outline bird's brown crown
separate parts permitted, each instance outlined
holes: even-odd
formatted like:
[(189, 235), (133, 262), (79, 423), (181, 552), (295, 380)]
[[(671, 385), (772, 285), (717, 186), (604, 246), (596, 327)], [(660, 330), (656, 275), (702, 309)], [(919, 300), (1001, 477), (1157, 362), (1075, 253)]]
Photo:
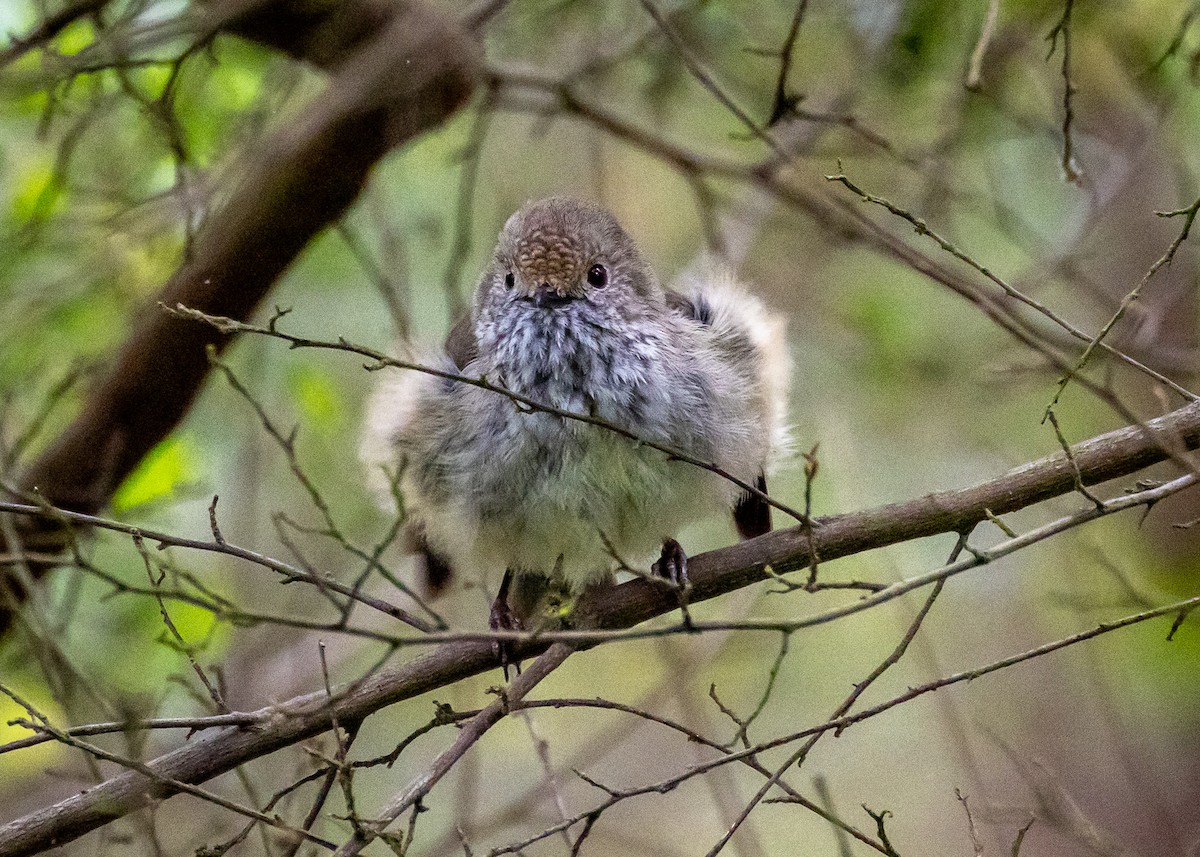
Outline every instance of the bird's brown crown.
[(513, 263), (525, 281), (538, 284), (546, 283), (561, 291), (573, 289), (581, 282), (598, 249), (589, 238), (583, 223), (576, 222), (578, 213), (565, 203), (555, 200), (552, 205), (544, 203), (533, 206), (526, 211), (515, 243)]

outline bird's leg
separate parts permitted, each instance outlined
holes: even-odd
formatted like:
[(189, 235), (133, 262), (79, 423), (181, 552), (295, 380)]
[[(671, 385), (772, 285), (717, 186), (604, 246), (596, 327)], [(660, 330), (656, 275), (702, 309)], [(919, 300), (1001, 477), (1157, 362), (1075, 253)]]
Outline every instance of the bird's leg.
[(660, 559), (653, 565), (653, 572), (669, 581), (676, 591), (684, 627), (688, 630), (694, 630), (688, 607), (691, 585), (687, 569), (687, 556), (679, 542), (672, 538), (667, 538), (663, 543)]
[[(513, 574), (512, 569), (506, 569), (497, 595), (491, 606), (489, 614), (489, 628), (493, 631), (522, 631), (522, 625), (517, 615), (509, 604), (509, 591), (512, 584)], [(500, 664), (506, 681), (508, 681), (508, 672), (510, 664), (515, 667), (517, 674), (521, 674), (519, 660), (514, 660), (513, 644), (511, 640), (493, 640), (493, 649)]]

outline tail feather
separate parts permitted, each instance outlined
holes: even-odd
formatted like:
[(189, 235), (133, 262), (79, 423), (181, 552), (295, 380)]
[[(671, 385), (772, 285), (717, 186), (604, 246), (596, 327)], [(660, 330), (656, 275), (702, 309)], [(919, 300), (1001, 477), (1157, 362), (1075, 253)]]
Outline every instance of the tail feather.
[[(740, 497), (733, 509), (733, 518), (739, 534), (744, 541), (772, 531), (770, 506), (761, 496), (747, 492)], [(756, 481), (756, 488), (763, 494), (768, 493), (765, 475), (760, 473)]]

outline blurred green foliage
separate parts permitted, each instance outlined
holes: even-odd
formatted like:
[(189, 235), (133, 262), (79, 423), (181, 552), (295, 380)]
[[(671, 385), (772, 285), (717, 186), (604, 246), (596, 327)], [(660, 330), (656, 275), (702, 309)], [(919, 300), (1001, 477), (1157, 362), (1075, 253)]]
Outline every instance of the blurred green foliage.
[[(268, 301), (295, 310), (279, 324), (302, 335), (389, 347), (396, 334), (390, 307), (400, 305), (421, 348), (439, 342), (506, 216), (527, 199), (557, 192), (597, 198), (614, 209), (668, 281), (705, 251), (706, 198), (749, 246), (741, 270), (790, 319), (795, 363), (794, 417), (798, 450), (820, 445), (814, 512), (843, 512), (969, 484), (1059, 448), (1042, 416), (1058, 374), (963, 300), (911, 269), (850, 242), (798, 211), (724, 177), (708, 180), (701, 195), (688, 175), (550, 104), (541, 111), (497, 109), (475, 139), (481, 96), (468, 111), (384, 160), (344, 225), (308, 246)], [(813, 2), (803, 23), (786, 92), (827, 121), (799, 125), (811, 140), (785, 173), (802, 192), (860, 205), (823, 176), (839, 172), (919, 216), (969, 254), (1090, 332), (1097, 330), (1182, 226), (1152, 213), (1189, 204), (1198, 190), (1200, 106), (1196, 89), (1200, 26), (1182, 28), (1179, 47), (1159, 63), (1190, 7), (1182, 3), (1074, 4), (1075, 147), (1086, 180), (1078, 188), (1062, 179), (1062, 54), (1046, 55), (1061, 3), (1004, 2), (977, 93), (962, 85), (987, 4)], [(198, 50), (164, 25), (191, 10), (182, 2), (114, 1), (101, 28), (82, 20), (0, 72), (0, 377), (5, 447), (35, 428), (9, 479), (78, 412), (89, 384), (128, 332), (222, 206), (253, 152), (288, 130), (323, 91), (317, 71), (227, 35)], [(1200, 716), (1195, 619), (1168, 646), (1163, 622), (1130, 630), (866, 724), (815, 761), (834, 780), (839, 804), (893, 807), (894, 841), (932, 843), (925, 853), (965, 853), (953, 785), (983, 783), (1012, 800), (994, 744), (963, 732), (978, 723), (1052, 758), (1070, 787), (1108, 807), (1176, 769), (1150, 764), (1192, 750)], [(1143, 528), (1127, 519), (1089, 527), (955, 582), (930, 621), (927, 638), (877, 697), (1196, 591), (1196, 535), (1170, 525), (1200, 515), (1187, 495), (1156, 508)], [(139, 525), (206, 540), (213, 494), (225, 539), (352, 582), (363, 564), (319, 531), (327, 526), (246, 401), (215, 376), (182, 428), (149, 455), (113, 498), (112, 515)], [(752, 165), (769, 152), (704, 89), (637, 3), (519, 0), (485, 28), (489, 64), (562, 76), (590, 63), (575, 90), (623, 119), (696, 153)], [(0, 676), (60, 722), (195, 711), (204, 697), (149, 594), (120, 593), (95, 575), (64, 569), (34, 601), (45, 637), (62, 648), (30, 655), (23, 637), (0, 646)], [(347, 540), (369, 551), (389, 529), (363, 486), (355, 453), (363, 400), (374, 380), (351, 356), (288, 349), (276, 341), (243, 339), (229, 356), (233, 370), (285, 433), (296, 427), (296, 455)], [(708, 725), (721, 723), (702, 692), (712, 683), (744, 713), (761, 692), (777, 641), (736, 636), (710, 641), (633, 644), (587, 653), (557, 692), (638, 699), (648, 694)], [(664, 2), (690, 53), (752, 117), (770, 116), (782, 42), (795, 8), (788, 2)], [(907, 603), (797, 637), (757, 738), (817, 721), (890, 650), (917, 607)], [(171, 619), (203, 665), (224, 664), (236, 704), (247, 709), (321, 685), (314, 636), (295, 628), (242, 627), (182, 601), (168, 601)], [(1197, 263), (1194, 235), (1110, 340), (1184, 384), (1194, 381)], [(213, 595), (264, 614), (327, 621), (331, 613), (310, 587), (282, 586), (259, 567), (171, 549), (180, 568), (163, 585)], [(944, 539), (847, 559), (821, 571), (833, 579), (890, 580), (939, 566), (952, 545)], [(833, 596), (755, 594), (698, 607), (699, 616), (792, 615), (834, 604)], [(127, 538), (101, 537), (80, 546), (88, 561), (128, 587), (155, 588)], [(1090, 372), (1147, 417), (1176, 401), (1130, 369), (1098, 360)], [(67, 753), (48, 748), (0, 756), (0, 805), (16, 800), (36, 770), (66, 763)], [(1072, 442), (1123, 422), (1076, 386), (1057, 411)], [(431, 713), (425, 700), (377, 717), (365, 742), (382, 752)], [(542, 773), (523, 756), (529, 736), (508, 732), (487, 758), (521, 784), (537, 784)], [(482, 627), (489, 593), (468, 586), (436, 606), (461, 626)], [(720, 825), (683, 806), (677, 852), (709, 847)], [(380, 647), (350, 640), (334, 657), (335, 678), (348, 679), (380, 657)], [(0, 8), (0, 32), (23, 33), (41, 17), (43, 4), (16, 0)], [(555, 748), (603, 733), (557, 716), (541, 723)], [(860, 212), (949, 265), (935, 245), (877, 207)], [(707, 522), (684, 538), (691, 553), (733, 540), (726, 522)], [(802, 503), (803, 468), (792, 464), (771, 485), (786, 503)], [(1075, 496), (1012, 517), (1018, 529), (1081, 506)], [(460, 209), (462, 165), (478, 144), (479, 182)], [(763, 821), (764, 853), (783, 853), (795, 839)], [(827, 827), (804, 820), (816, 854), (836, 854)], [(492, 677), (453, 690), (457, 706), (474, 707)], [(425, 825), (450, 829), (454, 807), (437, 801)], [(1034, 324), (1069, 355), (1082, 348), (1039, 319)], [(466, 254), (450, 259), (464, 214), (471, 216)], [(393, 546), (384, 561), (406, 579), (409, 564)], [(647, 845), (633, 836), (605, 853), (636, 853)], [(129, 67), (113, 67), (110, 50), (132, 46)], [(612, 778), (649, 777), (610, 760)], [(377, 776), (370, 795), (388, 794), (397, 781)], [(74, 373), (80, 379), (56, 400), (49, 393)], [(1170, 815), (1175, 798), (1143, 793)], [(22, 713), (0, 698), (0, 723)], [(25, 733), (0, 724), (0, 743)]]

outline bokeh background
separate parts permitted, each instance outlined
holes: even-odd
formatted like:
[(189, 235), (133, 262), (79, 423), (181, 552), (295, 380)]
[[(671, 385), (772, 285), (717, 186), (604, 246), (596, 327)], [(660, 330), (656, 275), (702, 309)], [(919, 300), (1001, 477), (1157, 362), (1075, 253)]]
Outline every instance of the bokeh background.
[[(762, 129), (771, 117), (792, 2), (661, 2), (677, 44), (637, 1), (511, 0), (480, 29), (491, 81), (450, 122), (386, 157), (343, 222), (309, 245), (266, 302), (292, 311), (280, 325), (300, 335), (392, 348), (401, 329), (432, 346), (464, 304), (503, 220), (525, 201), (554, 193), (588, 197), (611, 207), (667, 283), (706, 254), (726, 254), (769, 303), (788, 316), (794, 367), (793, 419), (797, 453), (818, 447), (813, 513), (849, 512), (980, 481), (1060, 448), (1043, 415), (1060, 373), (952, 291), (761, 187), (723, 175), (692, 175), (548, 95), (509, 86), (517, 74), (569, 81), (575, 94), (652, 138), (717, 161), (748, 166), (771, 161), (772, 151), (688, 71), (691, 59)], [(795, 109), (768, 130), (789, 148), (780, 181), (811, 197), (856, 204), (872, 220), (983, 289), (995, 288), (895, 217), (825, 179), (837, 172), (922, 219), (966, 253), (1089, 333), (1097, 332), (1181, 231), (1183, 220), (1154, 213), (1188, 207), (1200, 192), (1200, 20), (1189, 2), (1002, 2), (975, 88), (966, 85), (989, 3), (813, 1), (802, 17), (785, 86)], [(69, 423), (93, 379), (172, 273), (265, 139), (299, 120), (323, 92), (321, 73), (277, 52), (225, 35), (187, 56), (191, 3), (124, 0), (0, 69), (0, 411), (8, 479)], [(1193, 618), (1167, 643), (1164, 618), (920, 699), (820, 742), (790, 783), (867, 833), (876, 830), (861, 806), (890, 811), (886, 832), (899, 855), (975, 854), (957, 788), (969, 801), (984, 854), (1009, 854), (1018, 829), (1035, 816), (1022, 855), (1200, 854), (1200, 633)], [(1185, 493), (1153, 509), (1091, 524), (951, 581), (903, 661), (867, 693), (864, 704), (1197, 591), (1196, 532), (1174, 526), (1200, 516), (1196, 495)], [(674, 733), (617, 713), (540, 710), (502, 722), (429, 797), (411, 854), (448, 855), (489, 853), (602, 800), (571, 768), (616, 788), (657, 782), (712, 754)], [(336, 540), (296, 529), (322, 525), (311, 501), (247, 400), (215, 374), (185, 421), (116, 493), (109, 515), (140, 526), (206, 539), (213, 494), (227, 540), (349, 580), (362, 568)], [(0, 640), (0, 678), (59, 724), (203, 713), (212, 707), (180, 651), (166, 635), (155, 598), (119, 591), (92, 572), (64, 567), (33, 593), (29, 624)], [(295, 454), (349, 542), (369, 549), (392, 523), (372, 502), (355, 456), (364, 400), (376, 378), (353, 355), (289, 349), (280, 341), (244, 336), (227, 353), (228, 366), (280, 427), (297, 427)], [(574, 656), (536, 695), (612, 698), (676, 719), (723, 741), (736, 731), (708, 694), (746, 715), (765, 692), (780, 637), (749, 632), (622, 643)], [(376, 664), (384, 647), (344, 634), (224, 621), (198, 606), (170, 602), (170, 616), (205, 668), (219, 670), (230, 705), (247, 711), (322, 686), (318, 639), (325, 641), (334, 680), (351, 680)], [(921, 603), (919, 595), (794, 635), (751, 739), (762, 740), (819, 723), (896, 644)], [(582, 854), (706, 854), (763, 781), (730, 765), (670, 792), (629, 799), (600, 818)], [(1152, 278), (1107, 341), (1187, 387), (1196, 373), (1196, 235)], [(231, 837), (241, 820), (201, 801), (181, 796), (86, 837), (63, 854), (188, 854)], [(173, 586), (200, 588), (254, 612), (322, 622), (331, 614), (320, 594), (234, 560), (171, 549)], [(77, 792), (110, 768), (49, 744), (0, 755), (0, 821)], [(796, 805), (758, 807), (725, 854), (876, 854)], [(944, 536), (845, 559), (821, 568), (826, 579), (892, 581), (940, 566), (954, 544)], [(702, 617), (797, 616), (855, 598), (854, 593), (779, 593), (764, 584), (695, 608)], [(306, 752), (291, 748), (218, 780), (213, 787), (254, 805), (314, 766)], [(363, 771), (354, 784), (365, 817), (452, 739), (448, 728), (418, 740), (392, 768)], [(1140, 373), (1097, 357), (1087, 371), (1144, 419), (1179, 406), (1179, 397)], [(354, 759), (382, 753), (435, 713), (430, 696), (373, 715), (353, 748)], [(1070, 442), (1125, 424), (1111, 408), (1072, 384), (1055, 412)], [(94, 568), (144, 588), (146, 568), (128, 538), (104, 534), (82, 547)], [(484, 628), (491, 593), (463, 581), (434, 605), (457, 627)], [(13, 0), (0, 6), (10, 45), (61, 4)], [(1068, 8), (1074, 182), (1064, 172), (1064, 39), (1047, 39)], [(178, 744), (180, 734), (129, 734), (96, 741), (141, 759)], [(485, 705), (497, 672), (432, 695), (458, 709)], [(804, 463), (798, 454), (773, 477), (772, 492), (791, 505), (803, 505)], [(705, 521), (681, 538), (692, 555), (736, 538), (727, 521)], [(1019, 531), (1086, 505), (1077, 494), (1010, 516)], [(336, 792), (316, 830), (338, 842), (349, 833)], [(1046, 342), (1074, 361), (1083, 346), (1028, 312)], [(255, 834), (230, 853), (282, 854), (274, 833)], [(384, 560), (401, 578), (411, 574), (410, 561), (393, 546)], [(303, 792), (279, 811), (297, 822), (308, 808)], [(554, 836), (524, 853), (570, 854)], [(374, 591), (403, 601), (386, 580), (372, 577)], [(999, 529), (979, 528), (980, 546), (1002, 539)], [(25, 714), (0, 698), (0, 722)], [(0, 743), (28, 734), (0, 724)], [(397, 630), (360, 612), (362, 626)]]

